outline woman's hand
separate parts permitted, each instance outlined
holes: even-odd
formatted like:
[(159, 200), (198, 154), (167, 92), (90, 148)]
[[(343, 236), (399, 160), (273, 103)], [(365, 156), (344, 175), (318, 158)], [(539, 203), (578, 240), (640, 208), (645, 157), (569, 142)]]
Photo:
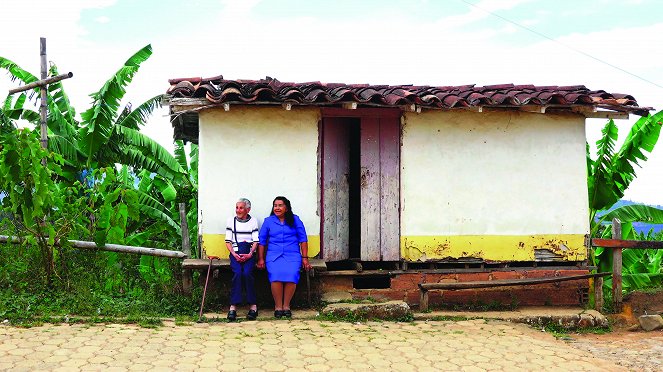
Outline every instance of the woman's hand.
[(253, 252), (251, 252), (244, 254), (240, 254), (240, 258), (241, 257), (243, 262), (245, 262), (249, 260), (253, 257)]
[(311, 270), (312, 267), (310, 263), (309, 264), (309, 259), (306, 257), (302, 257), (302, 267), (307, 271)]
[(245, 259), (244, 259), (243, 255), (238, 254), (234, 252), (233, 251), (233, 256), (237, 262), (244, 262)]
[(257, 262), (256, 267), (259, 269), (264, 269), (265, 267), (265, 260), (261, 258), (259, 258)]

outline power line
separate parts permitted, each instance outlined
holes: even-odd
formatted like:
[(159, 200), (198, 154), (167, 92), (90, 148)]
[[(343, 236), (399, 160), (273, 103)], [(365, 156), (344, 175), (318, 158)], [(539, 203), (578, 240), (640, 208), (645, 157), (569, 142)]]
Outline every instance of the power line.
[(624, 69), (601, 59), (581, 50), (561, 42), (535, 30), (529, 28), (516, 22), (488, 10), (482, 8), (466, 0), (458, 0), (464, 3), (480, 10), (523, 29), (543, 38), (559, 44), (575, 52), (581, 54), (598, 62), (625, 73), (659, 88), (663, 89), (663, 86), (645, 78)]

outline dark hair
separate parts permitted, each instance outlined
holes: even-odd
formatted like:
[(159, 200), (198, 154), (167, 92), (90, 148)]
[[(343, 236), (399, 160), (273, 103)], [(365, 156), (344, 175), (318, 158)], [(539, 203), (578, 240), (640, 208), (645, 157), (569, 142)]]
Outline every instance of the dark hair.
[[(286, 224), (291, 227), (294, 227), (294, 213), (293, 213), (290, 201), (285, 197), (283, 196), (278, 196), (274, 199), (272, 204), (278, 200), (283, 201), (287, 209), (287, 210), (284, 215), (285, 221)], [(273, 205), (271, 211), (270, 215), (274, 215)]]

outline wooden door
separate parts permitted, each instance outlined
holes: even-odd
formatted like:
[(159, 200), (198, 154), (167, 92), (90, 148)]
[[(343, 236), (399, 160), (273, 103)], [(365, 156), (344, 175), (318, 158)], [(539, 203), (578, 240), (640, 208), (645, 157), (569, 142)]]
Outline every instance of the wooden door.
[(342, 118), (324, 118), (322, 124), (323, 159), (322, 164), (322, 215), (323, 219), (322, 228), (322, 258), (326, 261), (336, 261), (349, 259), (349, 211), (350, 207), (348, 178), (349, 174), (349, 124)]
[(361, 117), (361, 153), (360, 157), (361, 165), (360, 183), (361, 193), (361, 260), (368, 261), (396, 261), (400, 259), (400, 228), (399, 219), (400, 192), (399, 162), (400, 156), (400, 126), (397, 118), (389, 117)]

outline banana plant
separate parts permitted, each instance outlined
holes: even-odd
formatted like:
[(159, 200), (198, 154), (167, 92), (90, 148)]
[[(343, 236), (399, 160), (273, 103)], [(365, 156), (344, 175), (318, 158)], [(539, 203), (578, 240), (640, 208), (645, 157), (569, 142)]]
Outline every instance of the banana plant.
[[(75, 112), (61, 82), (49, 84), (47, 92), (49, 150), (60, 154), (65, 160), (65, 168), (69, 170), (69, 179), (72, 183), (79, 177), (81, 171), (107, 167), (122, 164), (130, 165), (138, 171), (144, 169), (172, 180), (183, 178), (185, 173), (181, 166), (168, 151), (156, 142), (138, 131), (155, 109), (160, 108), (162, 95), (156, 95), (133, 109), (131, 103), (120, 109), (127, 87), (132, 81), (140, 67), (152, 54), (152, 47), (148, 44), (130, 57), (118, 71), (109, 78), (97, 92), (91, 94), (92, 100), (91, 106), (81, 114), (81, 121), (76, 120)], [(7, 113), (6, 108), (12, 106), (10, 113), (16, 119), (25, 119), (35, 125), (39, 122), (39, 114), (32, 109), (25, 107), (25, 95), (19, 95), (11, 106), (13, 98), (6, 99), (3, 111)], [(39, 79), (7, 58), (0, 57), (0, 68), (7, 70), (13, 80), (28, 84)], [(50, 75), (57, 75), (57, 67), (53, 64), (48, 71)], [(37, 87), (32, 92), (38, 96), (41, 88)]]
[[(636, 167), (647, 160), (646, 152), (652, 152), (659, 138), (663, 117), (663, 110), (652, 115), (640, 118), (632, 127), (627, 137), (617, 153), (615, 150), (615, 143), (618, 137), (618, 129), (613, 120), (608, 121), (602, 131), (602, 136), (597, 143), (597, 159), (592, 159), (587, 145), (588, 196), (589, 200), (591, 236), (612, 237), (612, 229), (609, 223), (614, 218), (618, 218), (622, 224), (622, 239), (636, 239), (636, 234), (633, 228), (633, 222), (663, 223), (663, 211), (652, 207), (641, 205), (633, 205), (621, 207), (601, 215), (601, 212), (607, 210), (622, 198), (631, 181), (636, 177)], [(663, 251), (623, 249), (623, 265), (622, 269), (624, 290), (635, 290), (660, 282), (661, 272), (660, 262)], [(601, 247), (594, 247), (589, 253), (590, 262), (597, 267), (600, 272), (612, 272), (612, 252)], [(607, 298), (611, 295), (611, 279), (606, 279), (603, 289)]]
[(636, 175), (635, 167), (648, 160), (644, 152), (652, 152), (658, 140), (663, 119), (663, 111), (640, 118), (632, 127), (627, 137), (618, 152), (615, 152), (615, 145), (618, 135), (618, 128), (612, 119), (606, 124), (602, 131), (602, 136), (597, 143), (597, 159), (592, 159), (587, 145), (588, 190), (591, 231), (593, 237), (600, 225), (595, 222), (597, 212), (608, 209), (623, 197), (624, 193)]

